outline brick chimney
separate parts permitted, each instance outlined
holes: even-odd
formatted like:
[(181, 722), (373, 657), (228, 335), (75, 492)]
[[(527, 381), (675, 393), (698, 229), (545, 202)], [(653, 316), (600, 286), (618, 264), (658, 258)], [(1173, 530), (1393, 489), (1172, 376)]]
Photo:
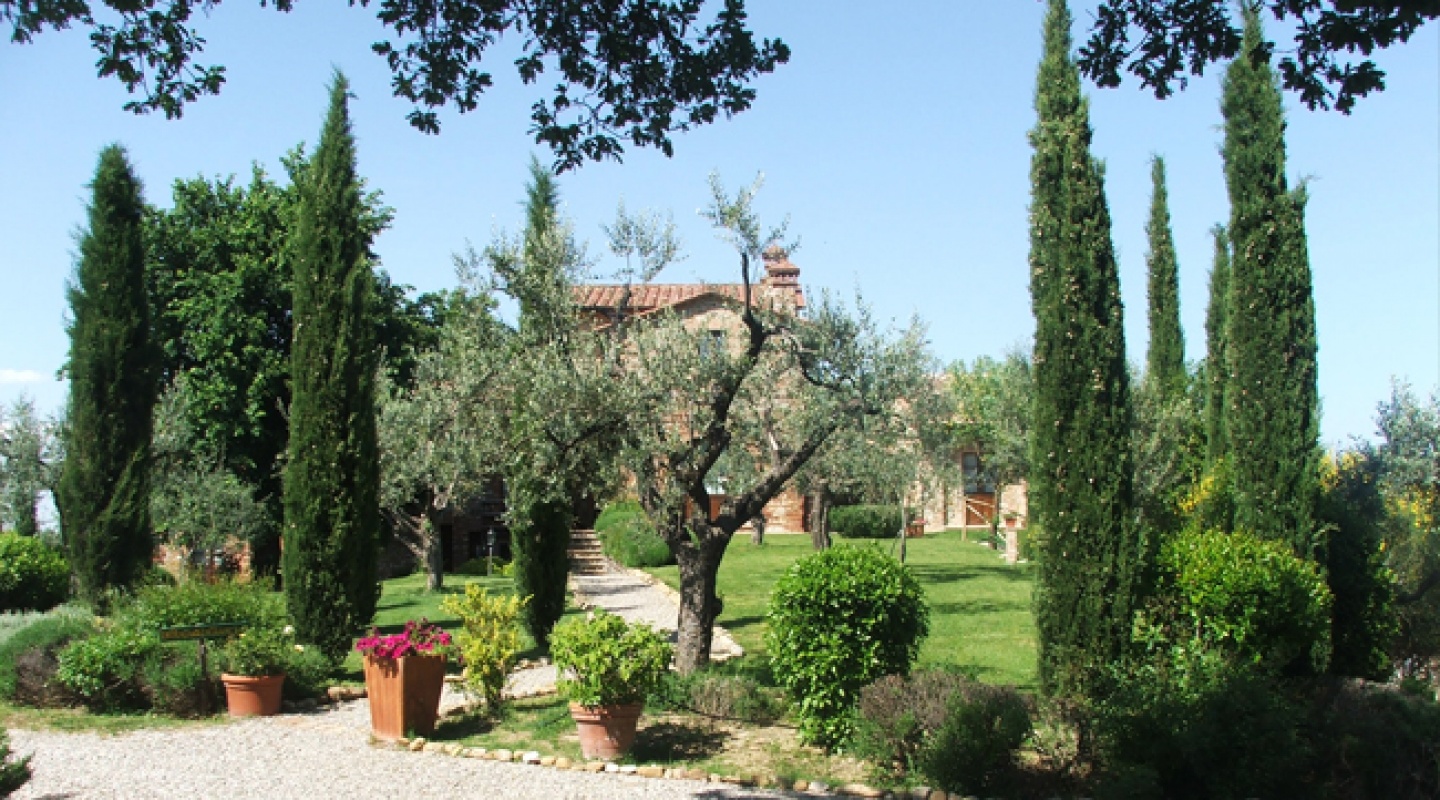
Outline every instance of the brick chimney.
[(787, 305), (791, 304), (798, 309), (806, 306), (799, 280), (800, 269), (789, 260), (787, 251), (777, 245), (772, 245), (763, 252), (765, 275), (760, 284), (767, 288), (769, 294)]

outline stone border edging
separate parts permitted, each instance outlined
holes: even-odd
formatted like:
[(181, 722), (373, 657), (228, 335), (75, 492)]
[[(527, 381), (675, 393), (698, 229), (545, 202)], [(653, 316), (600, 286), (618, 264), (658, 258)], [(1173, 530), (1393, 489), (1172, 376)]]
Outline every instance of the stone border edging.
[(653, 779), (685, 780), (747, 788), (760, 788), (784, 792), (790, 795), (873, 798), (877, 800), (977, 800), (973, 796), (949, 793), (921, 786), (899, 794), (856, 783), (832, 787), (823, 782), (798, 780), (787, 786), (781, 784), (777, 776), (757, 776), (724, 775), (697, 769), (648, 765), (619, 764), (597, 760), (574, 760), (567, 757), (543, 756), (537, 751), (524, 751), (501, 748), (492, 750), (481, 747), (467, 747), (458, 743), (434, 742), (421, 737), (391, 741), (379, 740), (372, 736), (369, 743), (373, 747), (401, 751), (429, 753), (452, 757), (517, 763), (555, 769), (603, 774), (628, 775)]

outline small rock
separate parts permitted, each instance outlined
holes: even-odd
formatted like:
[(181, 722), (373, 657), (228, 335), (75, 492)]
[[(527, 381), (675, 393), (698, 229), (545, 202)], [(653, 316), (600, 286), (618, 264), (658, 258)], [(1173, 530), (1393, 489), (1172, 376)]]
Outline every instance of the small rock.
[(539, 753), (535, 751), (524, 752), (520, 759), (522, 763), (531, 764), (539, 764), (541, 760), (541, 757)]
[(424, 744), (423, 749), (426, 752), (445, 752), (449, 746), (445, 744), (437, 742), (428, 742)]
[[(520, 751), (514, 751), (510, 760), (516, 762), (521, 762), (525, 754)], [(537, 754), (536, 754), (538, 759), (538, 752)]]
[(618, 773), (620, 769), (619, 765), (612, 763), (606, 763), (603, 768), (604, 773)]
[(590, 762), (587, 762), (584, 767), (585, 771), (594, 773), (605, 772), (607, 765), (605, 762), (594, 761)]
[(484, 759), (488, 757), (488, 749), (481, 747), (477, 747), (475, 748), (470, 748), (467, 754), (469, 758)]
[(708, 779), (709, 775), (705, 771), (697, 769), (688, 769), (683, 771), (683, 777), (690, 780), (704, 781)]
[(400, 747), (404, 748), (408, 747), (410, 743), (410, 739), (403, 737), (398, 738), (400, 739), (394, 740), (394, 744)]
[(883, 797), (884, 792), (873, 787), (867, 785), (855, 783), (841, 785), (837, 791), (841, 794), (857, 797), (877, 799)]
[[(931, 800), (932, 796), (932, 791), (930, 787), (922, 786), (910, 788), (908, 795), (913, 800)], [(947, 800), (942, 796), (934, 799), (936, 800)], [(943, 795), (943, 791), (939, 793)]]
[(638, 768), (632, 764), (620, 765), (617, 771), (621, 774), (635, 774)]
[(560, 769), (570, 769), (572, 765), (572, 761), (567, 757), (560, 757), (555, 760), (555, 766)]
[(544, 767), (551, 767), (556, 765), (558, 759), (553, 756), (546, 756), (540, 758), (538, 763)]
[(446, 749), (447, 754), (454, 756), (462, 756), (466, 748), (458, 743), (449, 745)]
[(820, 793), (828, 792), (830, 788), (827, 783), (820, 781), (810, 781), (808, 785), (808, 791)]
[(502, 761), (510, 761), (513, 755), (512, 751), (505, 749), (496, 749), (498, 750), (492, 751), (494, 760)]
[(427, 743), (425, 739), (417, 737), (409, 742), (408, 749), (413, 752), (418, 752), (424, 749)]
[(721, 782), (730, 785), (749, 787), (755, 785), (752, 777), (731, 775), (721, 776)]
[(332, 686), (326, 690), (326, 698), (332, 702), (347, 702), (363, 698), (368, 696), (364, 687)]
[(809, 789), (810, 784), (809, 780), (799, 779), (792, 784), (792, 790), (796, 792), (803, 792)]
[(645, 766), (637, 769), (636, 772), (639, 776), (649, 778), (661, 778), (665, 776), (665, 770), (658, 766)]

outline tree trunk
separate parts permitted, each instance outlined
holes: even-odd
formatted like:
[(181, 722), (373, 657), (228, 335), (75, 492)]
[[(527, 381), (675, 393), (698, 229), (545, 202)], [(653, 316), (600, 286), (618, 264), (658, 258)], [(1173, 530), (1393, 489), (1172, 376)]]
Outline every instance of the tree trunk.
[(698, 542), (682, 532), (681, 537), (669, 540), (682, 542), (677, 546), (672, 545), (681, 576), (680, 606), (677, 624), (676, 667), (681, 674), (689, 674), (708, 665), (710, 658), (714, 623), (721, 611), (721, 603), (715, 592), (719, 565), (731, 536), (711, 528), (700, 532)]
[(828, 515), (833, 501), (827, 486), (823, 483), (819, 483), (810, 493), (811, 505), (810, 530), (812, 545), (815, 550), (824, 550), (829, 548), (831, 543), (828, 531)]
[(763, 515), (760, 515), (751, 520), (752, 530), (751, 541), (753, 545), (759, 546), (764, 544), (764, 540), (766, 521)]
[(421, 547), (423, 548), (426, 573), (426, 592), (439, 592), (443, 585), (443, 552), (442, 548), (443, 540), (434, 524), (427, 516), (420, 528)]

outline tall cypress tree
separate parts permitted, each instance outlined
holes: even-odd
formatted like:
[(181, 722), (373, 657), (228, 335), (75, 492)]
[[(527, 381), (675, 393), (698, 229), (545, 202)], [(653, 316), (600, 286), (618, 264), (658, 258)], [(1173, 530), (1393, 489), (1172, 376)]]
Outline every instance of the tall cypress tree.
[(1180, 320), (1178, 268), (1169, 212), (1163, 159), (1157, 155), (1152, 162), (1152, 200), (1147, 231), (1149, 250), (1147, 255), (1149, 344), (1147, 355), (1146, 380), (1166, 395), (1172, 397), (1185, 390), (1186, 376), (1183, 333)]
[(1315, 514), (1318, 486), (1318, 399), (1316, 381), (1316, 332), (1310, 270), (1303, 223), (1304, 191), (1289, 191), (1285, 175), (1285, 126), (1277, 77), (1269, 63), (1257, 11), (1247, 8), (1241, 53), (1226, 72), (1222, 97), (1225, 131), (1223, 154), (1232, 215), (1228, 231), (1232, 247), (1226, 342), (1229, 377), (1226, 383), (1226, 425), (1235, 499), (1235, 526), (1268, 539), (1289, 542), (1299, 557), (1319, 558)]
[(293, 242), (295, 264), (289, 458), (284, 478), (284, 540), (283, 573), (288, 603), (300, 637), (315, 643), (331, 656), (343, 655), (353, 635), (373, 617), (377, 601), (378, 479), (374, 386), (376, 359), (373, 286), (361, 188), (347, 106), (348, 82), (338, 71), (331, 86), (330, 106), (312, 163), (304, 180)]
[(1107, 665), (1122, 657), (1129, 641), (1137, 595), (1145, 588), (1147, 555), (1132, 517), (1131, 409), (1117, 266), (1110, 237), (1110, 219), (1103, 188), (1103, 168), (1090, 154), (1091, 128), (1071, 52), (1070, 15), (1064, 0), (1051, 0), (1045, 24), (1044, 53), (1037, 80), (1037, 124), (1032, 133), (1031, 288), (1036, 324), (1034, 360), (1035, 388), (1031, 485), (1032, 509), (1045, 533), (1035, 605), (1040, 644), (1040, 678), (1045, 690), (1066, 695), (1094, 693)]
[(72, 315), (68, 369), (70, 386), (66, 443), (67, 456), (57, 489), (57, 503), (65, 538), (81, 596), (93, 602), (103, 602), (105, 589), (133, 584), (150, 564), (154, 544), (149, 512), (149, 469), (152, 414), (158, 391), (155, 351), (150, 343), (142, 235), (143, 192), (122, 147), (113, 144), (101, 151), (88, 212), (88, 226), (79, 239), (80, 256), (75, 279), (68, 291)]
[[(526, 459), (514, 462), (507, 478), (516, 588), (519, 595), (532, 598), (522, 612), (527, 631), (544, 646), (551, 630), (563, 615), (567, 596), (568, 552), (574, 515), (565, 476), (539, 474), (550, 468), (564, 469), (570, 465), (545, 459)], [(520, 280), (519, 346), (535, 352), (562, 346), (573, 320), (569, 313), (567, 270), (574, 251), (559, 218), (559, 192), (553, 174), (532, 157), (527, 188), (526, 217)], [(528, 395), (518, 399), (511, 422), (517, 436), (536, 430), (533, 415), (545, 412)]]
[(1230, 276), (1230, 252), (1228, 235), (1224, 226), (1217, 225), (1212, 232), (1214, 240), (1214, 258), (1210, 281), (1206, 321), (1207, 349), (1205, 375), (1206, 379), (1205, 412), (1206, 421), (1207, 463), (1212, 466), (1227, 456), (1228, 450), (1225, 434), (1225, 388), (1228, 371), (1225, 342)]

